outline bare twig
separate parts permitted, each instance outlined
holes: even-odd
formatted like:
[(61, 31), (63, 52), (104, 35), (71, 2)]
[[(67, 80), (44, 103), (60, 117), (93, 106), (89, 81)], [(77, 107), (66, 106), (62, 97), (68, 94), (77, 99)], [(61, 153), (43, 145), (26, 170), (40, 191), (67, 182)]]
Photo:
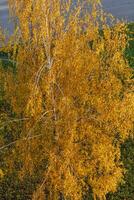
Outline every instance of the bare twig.
[(0, 130), (4, 128), (4, 127), (10, 123), (24, 121), (29, 120), (29, 118), (23, 118), (21, 119), (16, 119), (10, 120), (6, 122), (4, 122), (0, 128)]
[(41, 115), (41, 117), (37, 120), (35, 124), (29, 131), (26, 137), (16, 140), (8, 144), (1, 147), (0, 146), (0, 150), (2, 150), (8, 147), (13, 145), (14, 144), (15, 144), (19, 141), (28, 140), (36, 138), (41, 136), (44, 134), (33, 135), (35, 136), (30, 136), (30, 135), (35, 128), (37, 124), (47, 113), (52, 112), (54, 111), (52, 109), (51, 111), (47, 111)]
[(53, 112), (53, 110), (49, 110), (51, 111), (47, 111), (40, 116), (37, 120), (34, 126), (29, 130), (27, 136), (26, 135), (27, 140), (30, 136), (30, 135), (35, 128), (38, 122), (42, 120), (41, 119), (45, 116), (46, 116), (46, 114), (50, 113), (48, 112)]

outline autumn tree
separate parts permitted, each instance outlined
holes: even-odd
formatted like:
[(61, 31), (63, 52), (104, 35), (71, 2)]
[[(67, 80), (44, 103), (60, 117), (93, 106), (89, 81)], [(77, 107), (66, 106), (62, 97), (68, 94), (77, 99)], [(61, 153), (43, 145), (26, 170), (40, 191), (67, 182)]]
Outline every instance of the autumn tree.
[[(42, 199), (58, 200), (59, 199), (81, 200), (91, 187), (94, 200), (98, 199), (105, 200), (107, 193), (116, 191), (119, 184), (123, 179), (124, 169), (120, 156), (120, 146), (133, 132), (133, 116), (134, 108), (132, 88), (131, 71), (124, 57), (124, 52), (127, 43), (126, 28), (125, 23), (116, 21), (112, 16), (106, 15), (102, 10), (100, 2), (88, 0), (74, 2), (70, 0), (65, 1), (49, 0), (9, 0), (11, 15), (15, 18), (17, 26), (15, 32), (11, 37), (8, 43), (4, 48), (7, 52), (12, 49), (10, 57), (16, 64), (16, 70), (14, 74), (11, 70), (1, 71), (5, 78), (4, 86), (4, 97), (11, 106), (14, 118), (11, 124), (15, 122), (14, 141), (8, 144), (2, 141), (1, 151), (8, 150), (12, 153), (6, 157), (8, 165), (13, 168), (17, 158), (21, 164), (19, 168), (19, 177), (22, 178), (36, 174), (41, 178), (32, 197), (33, 200)], [(19, 128), (19, 134), (15, 133)], [(13, 159), (10, 159), (11, 154)]]

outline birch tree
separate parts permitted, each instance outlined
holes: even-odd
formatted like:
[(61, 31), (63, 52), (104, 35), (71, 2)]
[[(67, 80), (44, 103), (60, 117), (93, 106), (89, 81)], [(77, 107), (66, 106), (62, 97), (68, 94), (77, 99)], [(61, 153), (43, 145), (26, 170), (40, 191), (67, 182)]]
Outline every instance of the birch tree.
[(91, 187), (94, 200), (105, 200), (107, 192), (115, 192), (118, 186), (123, 179), (124, 169), (121, 159), (120, 150), (120, 146), (127, 138), (133, 134), (134, 111), (133, 92), (133, 81), (131, 78), (131, 71), (124, 56), (124, 52), (127, 43), (126, 28), (125, 23), (116, 21), (113, 17), (103, 12), (100, 2), (88, 0), (84, 1), (78, 1), (75, 5), (72, 0), (63, 1), (51, 0), (9, 0), (11, 15), (15, 17), (17, 25), (15, 32), (11, 37), (6, 48), (7, 51), (12, 48), (12, 53), (11, 57), (16, 63), (16, 73), (2, 72), (6, 78), (6, 83), (4, 87), (5, 93), (5, 97), (11, 105), (13, 111), (17, 119), (21, 121), (21, 133), (18, 138), (9, 144), (2, 145), (1, 149), (12, 148), (13, 158), (17, 155), (22, 164), (19, 173), (20, 178), (38, 173), (41, 178), (41, 180), (33, 194), (32, 200), (43, 199), (57, 200), (60, 199), (81, 200)]

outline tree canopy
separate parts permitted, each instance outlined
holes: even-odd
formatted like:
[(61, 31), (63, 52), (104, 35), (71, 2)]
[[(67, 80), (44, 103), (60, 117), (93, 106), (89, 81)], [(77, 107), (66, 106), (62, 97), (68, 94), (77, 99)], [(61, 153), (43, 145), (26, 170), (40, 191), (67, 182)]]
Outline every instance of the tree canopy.
[(72, 200), (81, 200), (90, 191), (92, 191), (94, 200), (98, 199), (102, 200), (106, 200), (106, 194), (110, 192), (115, 192), (118, 186), (123, 180), (125, 170), (121, 161), (120, 146), (128, 137), (133, 135), (134, 112), (132, 71), (129, 67), (128, 63), (124, 56), (124, 52), (127, 44), (126, 26), (124, 22), (116, 21), (111, 15), (107, 15), (102, 9), (100, 2), (88, 0), (84, 1), (78, 1), (75, 5), (72, 0), (63, 1), (51, 0), (9, 0), (11, 15), (15, 22), (16, 26), (14, 34), (10, 37), (9, 41), (4, 44), (2, 49), (9, 54), (10, 59), (14, 62), (15, 66), (5, 69), (0, 67), (1, 86), (2, 90), (1, 97), (3, 104), (0, 115), (0, 119), (1, 125), (0, 130), (7, 131), (7, 135), (1, 134), (0, 149), (2, 152), (2, 166), (5, 170), (5, 172), (0, 171), (0, 175), (15, 170), (19, 178), (23, 180), (27, 176), (34, 176), (38, 177), (38, 182), (35, 190), (31, 198), (34, 200), (40, 199), (55, 200), (61, 199)]

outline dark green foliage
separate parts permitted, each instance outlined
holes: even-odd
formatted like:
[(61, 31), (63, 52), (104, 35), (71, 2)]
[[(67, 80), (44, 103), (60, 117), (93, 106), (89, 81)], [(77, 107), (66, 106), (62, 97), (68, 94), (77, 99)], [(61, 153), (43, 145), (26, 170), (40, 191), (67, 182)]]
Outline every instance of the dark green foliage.
[(16, 62), (11, 59), (12, 56), (11, 53), (7, 53), (2, 51), (0, 51), (0, 58), (1, 66), (6, 70), (10, 68), (13, 70), (14, 70), (15, 73), (16, 66)]
[[(130, 139), (125, 142), (121, 149), (122, 157), (123, 162), (126, 169), (125, 179), (125, 183), (119, 187), (118, 191), (117, 192), (113, 194), (109, 194), (107, 197), (108, 200), (134, 200), (134, 140), (130, 138)], [(134, 23), (130, 23), (129, 25), (128, 23), (128, 36), (130, 40), (125, 52), (125, 55), (129, 63), (130, 67), (134, 69)], [(134, 78), (134, 74), (133, 77), (131, 78)]]
[(8, 174), (0, 183), (0, 200), (31, 200), (33, 191), (36, 189), (36, 184), (38, 183), (37, 178), (38, 177), (30, 177), (30, 176), (26, 178), (22, 181), (19, 179), (16, 173), (11, 173), (13, 174)]
[(109, 194), (107, 198), (109, 200), (134, 200), (134, 140), (130, 139), (129, 139), (122, 145), (121, 150), (122, 154), (122, 158), (124, 165), (126, 169), (125, 178), (125, 183), (119, 187), (118, 191), (117, 192), (113, 194)]
[[(129, 63), (130, 67), (134, 69), (134, 23), (130, 23), (128, 26), (128, 36), (130, 40), (129, 41), (128, 47), (126, 48), (125, 55)], [(134, 73), (133, 72), (133, 76), (132, 79), (134, 77)]]

